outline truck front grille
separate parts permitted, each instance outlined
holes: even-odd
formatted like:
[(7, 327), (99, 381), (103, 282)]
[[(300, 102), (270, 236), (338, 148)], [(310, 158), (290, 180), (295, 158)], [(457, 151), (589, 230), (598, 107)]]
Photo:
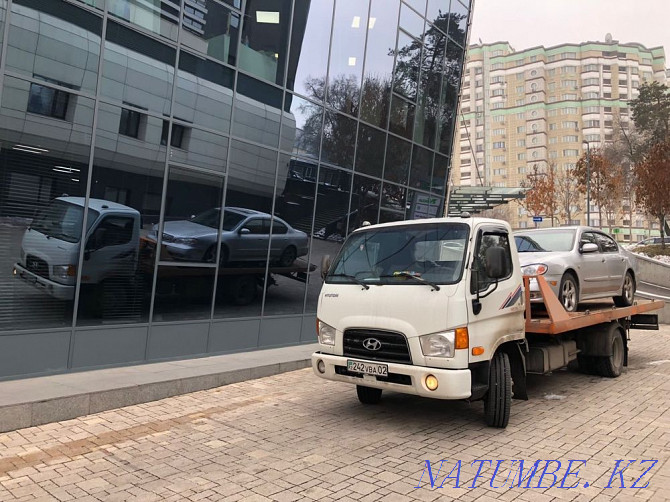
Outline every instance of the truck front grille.
[(403, 334), (395, 332), (365, 329), (349, 329), (344, 332), (343, 347), (344, 356), (354, 357), (363, 359), (389, 362), (411, 364), (411, 358), (406, 338)]
[(26, 255), (26, 269), (35, 274), (45, 278), (49, 278), (49, 268), (47, 262), (33, 255)]

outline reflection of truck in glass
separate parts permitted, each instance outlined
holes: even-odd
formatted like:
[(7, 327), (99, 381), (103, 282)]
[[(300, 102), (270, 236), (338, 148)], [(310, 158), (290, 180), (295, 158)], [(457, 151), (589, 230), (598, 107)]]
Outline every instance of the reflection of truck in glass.
[[(88, 306), (99, 313), (102, 306), (108, 311), (123, 309), (146, 298), (151, 290), (156, 252), (156, 241), (141, 233), (141, 216), (137, 210), (117, 203), (98, 199), (89, 199), (89, 209), (81, 280), (82, 298)], [(20, 261), (14, 265), (14, 276), (57, 299), (74, 300), (85, 201), (84, 197), (59, 197), (53, 201), (34, 218), (23, 237)], [(219, 286), (231, 302), (237, 305), (244, 305), (253, 301), (257, 293), (257, 288), (266, 283), (264, 263), (259, 263), (219, 266), (219, 275), (226, 278), (219, 280)], [(211, 265), (207, 268), (178, 266), (162, 266), (162, 286), (170, 291), (183, 291), (201, 289), (199, 279), (211, 276)], [(275, 284), (271, 274), (277, 274), (303, 282), (315, 267), (292, 259), (290, 266), (271, 266), (268, 270), (268, 284)], [(239, 228), (240, 238), (245, 238), (250, 231)]]
[(627, 307), (592, 304), (583, 312), (566, 312), (542, 275), (535, 278), (540, 284), (546, 312), (531, 311), (529, 299), (529, 276), (523, 278), (511, 229), (506, 221), (465, 216), (461, 218), (438, 218), (367, 226), (351, 233), (331, 265), (328, 257), (324, 257), (322, 271), (325, 281), (319, 297), (317, 312), (317, 330), (319, 350), (312, 355), (313, 371), (320, 377), (356, 385), (358, 398), (364, 404), (378, 403), (384, 390), (446, 400), (484, 400), (485, 420), (489, 426), (506, 427), (509, 418), (512, 398), (527, 399), (526, 378), (527, 373), (545, 374), (576, 362), (582, 371), (616, 378), (627, 363), (628, 328), (658, 329), (657, 316), (645, 312), (661, 308), (664, 302), (639, 302)]
[[(26, 282), (60, 300), (73, 300), (77, 273), (85, 199), (81, 197), (59, 197), (53, 201), (34, 218), (23, 237), (20, 262), (15, 265), (15, 275)], [(85, 285), (103, 285), (108, 281), (130, 280), (136, 275), (140, 237), (140, 213), (132, 208), (105, 200), (90, 199), (81, 283)]]

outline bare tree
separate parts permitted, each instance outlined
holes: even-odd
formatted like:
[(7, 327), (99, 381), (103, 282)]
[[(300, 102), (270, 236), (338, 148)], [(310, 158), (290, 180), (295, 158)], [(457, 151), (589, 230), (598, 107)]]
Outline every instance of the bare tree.
[(639, 189), (637, 193), (637, 199), (645, 208), (651, 214), (658, 218), (661, 230), (661, 242), (664, 249), (664, 231), (665, 215), (670, 213), (670, 171), (670, 141), (663, 143), (658, 143), (649, 151), (644, 160), (635, 166), (635, 170), (639, 185)]

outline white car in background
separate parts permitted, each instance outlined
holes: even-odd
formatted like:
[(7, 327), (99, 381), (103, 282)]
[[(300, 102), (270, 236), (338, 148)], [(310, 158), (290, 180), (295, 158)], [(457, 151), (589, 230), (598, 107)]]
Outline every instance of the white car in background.
[[(543, 275), (567, 311), (571, 312), (576, 311), (579, 303), (585, 300), (612, 297), (617, 306), (632, 306), (636, 287), (635, 270), (632, 262), (613, 239), (598, 229), (582, 226), (526, 230), (514, 232), (514, 236), (519, 255), (520, 264), (524, 275)], [(537, 281), (532, 279), (530, 286), (530, 302), (542, 302)]]

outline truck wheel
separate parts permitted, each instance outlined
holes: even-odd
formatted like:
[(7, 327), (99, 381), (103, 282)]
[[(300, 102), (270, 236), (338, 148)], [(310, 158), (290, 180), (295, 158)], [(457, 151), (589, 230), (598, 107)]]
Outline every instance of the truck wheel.
[(376, 404), (380, 401), (382, 393), (382, 389), (373, 388), (359, 385), (357, 385), (356, 388), (359, 401), (364, 404)]
[(489, 381), (489, 389), (484, 400), (485, 416), (487, 425), (499, 428), (505, 428), (508, 424), (511, 406), (512, 389), (511, 370), (509, 359), (507, 354), (499, 351), (494, 356), (490, 366)]
[(578, 354), (577, 357), (577, 362), (579, 371), (585, 374), (591, 375), (596, 374), (596, 366), (594, 357)]
[(623, 337), (624, 335), (617, 323), (612, 323), (609, 334), (612, 352), (612, 356), (601, 356), (596, 358), (596, 368), (599, 375), (610, 378), (614, 378), (619, 377), (623, 369), (624, 353), (624, 344)]
[(635, 280), (631, 272), (632, 271), (627, 271), (624, 279), (621, 296), (617, 296), (613, 297), (614, 302), (616, 306), (620, 307), (624, 307), (631, 306), (633, 303), (636, 287)]
[(573, 312), (577, 310), (579, 295), (578, 282), (572, 273), (565, 273), (562, 278), (559, 289), (559, 300), (567, 312)]
[(283, 267), (287, 267), (291, 266), (297, 257), (297, 252), (296, 248), (292, 246), (288, 246), (283, 252), (278, 262), (279, 266)]

